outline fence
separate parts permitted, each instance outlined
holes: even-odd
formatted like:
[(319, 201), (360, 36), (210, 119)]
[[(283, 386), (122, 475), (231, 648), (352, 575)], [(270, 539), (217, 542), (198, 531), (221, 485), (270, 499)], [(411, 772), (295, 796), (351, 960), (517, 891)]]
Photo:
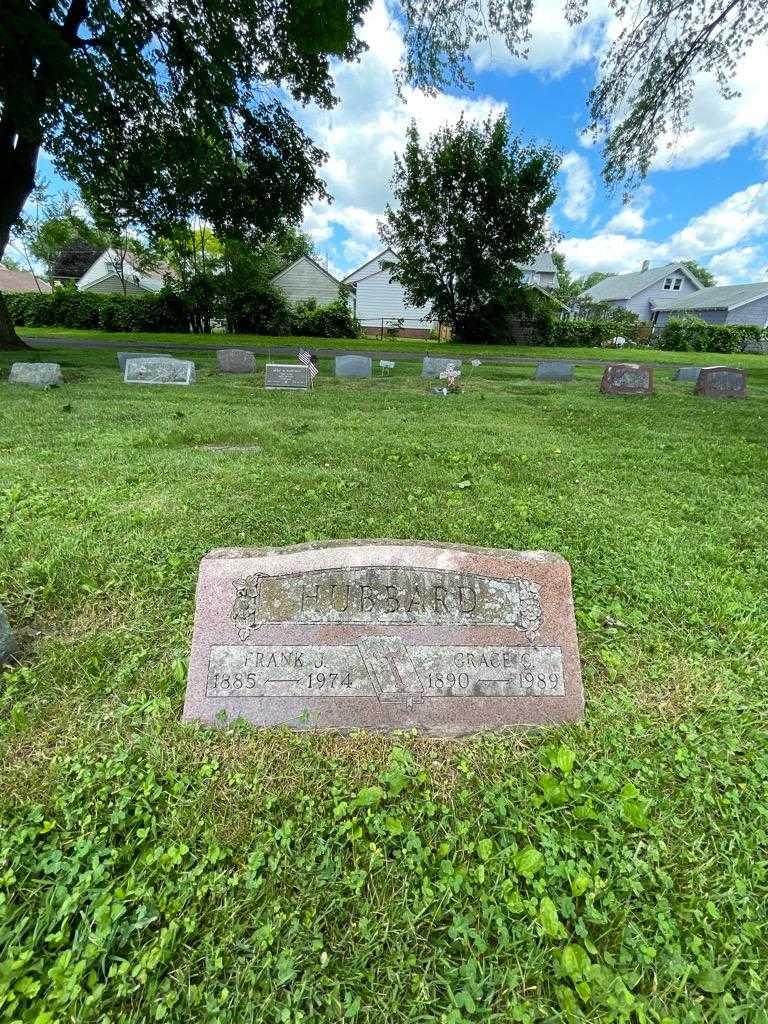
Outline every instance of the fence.
[(441, 341), (449, 340), (450, 332), (448, 328), (433, 321), (417, 318), (378, 317), (366, 318), (358, 318), (364, 334), (373, 337), (405, 338), (409, 337), (422, 338), (434, 335)]

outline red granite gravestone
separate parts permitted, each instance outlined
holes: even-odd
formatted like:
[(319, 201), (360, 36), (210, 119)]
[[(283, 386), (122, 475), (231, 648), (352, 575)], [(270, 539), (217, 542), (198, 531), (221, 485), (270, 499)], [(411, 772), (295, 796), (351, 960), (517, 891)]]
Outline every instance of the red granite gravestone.
[(605, 369), (599, 390), (604, 394), (622, 396), (645, 395), (651, 395), (653, 391), (653, 369), (645, 365), (625, 363), (627, 364), (610, 364)]
[(193, 640), (183, 718), (214, 724), (240, 717), (260, 726), (285, 725), (297, 729), (389, 731), (414, 728), (432, 735), (451, 736), (518, 725), (571, 721), (583, 716), (583, 696), (568, 562), (556, 554), (403, 541), (344, 541), (270, 549), (221, 549), (202, 559), (198, 583)]
[(702, 367), (693, 394), (713, 398), (747, 398), (746, 375), (743, 370), (726, 366)]

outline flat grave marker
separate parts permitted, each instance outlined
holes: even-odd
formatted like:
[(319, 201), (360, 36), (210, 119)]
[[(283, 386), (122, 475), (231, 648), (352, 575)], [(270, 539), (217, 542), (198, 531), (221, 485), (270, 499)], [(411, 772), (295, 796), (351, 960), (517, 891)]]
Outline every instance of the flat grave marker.
[(422, 366), (422, 379), (439, 379), (442, 373), (450, 369), (460, 369), (462, 365), (462, 359), (452, 359), (430, 356), (424, 356)]
[(30, 363), (16, 362), (11, 365), (8, 379), (10, 383), (45, 387), (59, 385), (63, 383), (60, 365), (55, 363), (45, 362)]
[(604, 394), (622, 396), (649, 395), (653, 393), (653, 369), (642, 364), (621, 363), (608, 365), (605, 369), (599, 391)]
[(150, 359), (153, 358), (175, 358), (164, 353), (158, 352), (117, 352), (117, 358), (120, 370), (124, 373), (127, 360), (131, 359), (140, 358)]
[(747, 397), (746, 375), (743, 370), (726, 366), (711, 366), (702, 368), (694, 389), (694, 395), (715, 398), (733, 398), (742, 399)]
[(0, 604), (0, 665), (6, 664), (17, 649), (17, 645), (16, 640), (6, 615), (4, 608)]
[(678, 381), (691, 382), (696, 383), (699, 377), (701, 368), (694, 366), (684, 366), (677, 368), (673, 376), (673, 380)]
[(534, 379), (538, 381), (567, 382), (572, 381), (574, 373), (574, 364), (570, 362), (564, 361), (549, 360), (539, 362), (536, 368)]
[(343, 355), (335, 357), (335, 376), (338, 378), (370, 378), (372, 374), (372, 358), (360, 355)]
[(570, 721), (583, 716), (583, 696), (568, 562), (556, 554), (403, 541), (340, 541), (279, 548), (214, 550), (202, 560), (199, 573), (193, 639), (183, 718), (214, 724), (240, 716), (258, 726), (286, 725), (295, 729), (388, 731), (414, 728), (431, 735), (452, 736), (518, 725)]
[(189, 385), (196, 381), (195, 364), (191, 361), (161, 356), (130, 358), (125, 361), (124, 382), (128, 384), (174, 385)]
[(217, 350), (217, 362), (219, 370), (224, 373), (241, 374), (254, 373), (256, 369), (256, 358), (254, 353), (247, 350), (229, 348)]
[(271, 390), (301, 390), (311, 388), (311, 379), (309, 367), (305, 363), (293, 364), (279, 364), (267, 363), (265, 373), (265, 388)]

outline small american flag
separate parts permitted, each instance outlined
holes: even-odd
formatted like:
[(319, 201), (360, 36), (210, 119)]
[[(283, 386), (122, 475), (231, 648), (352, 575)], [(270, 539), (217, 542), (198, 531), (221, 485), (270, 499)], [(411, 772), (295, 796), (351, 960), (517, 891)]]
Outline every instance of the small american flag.
[(298, 359), (308, 367), (311, 379), (314, 381), (319, 372), (317, 367), (313, 361), (311, 353), (301, 348), (298, 353)]

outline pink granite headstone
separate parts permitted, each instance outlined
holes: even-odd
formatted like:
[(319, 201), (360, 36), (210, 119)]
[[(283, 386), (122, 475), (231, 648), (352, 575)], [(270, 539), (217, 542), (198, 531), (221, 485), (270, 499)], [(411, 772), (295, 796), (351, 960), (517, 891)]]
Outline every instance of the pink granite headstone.
[(625, 363), (623, 364), (610, 364), (605, 369), (599, 390), (604, 394), (622, 396), (645, 395), (651, 395), (653, 391), (653, 368), (639, 364)]
[(403, 541), (344, 541), (268, 549), (222, 549), (211, 552), (201, 562), (184, 719), (216, 724), (240, 717), (258, 726), (285, 725), (297, 729), (390, 731), (415, 728), (430, 735), (451, 736), (524, 724), (540, 724), (575, 720), (583, 715), (583, 694), (568, 562), (556, 554)]
[(694, 394), (714, 398), (747, 398), (746, 375), (743, 370), (727, 366), (710, 366), (701, 369), (694, 390)]

